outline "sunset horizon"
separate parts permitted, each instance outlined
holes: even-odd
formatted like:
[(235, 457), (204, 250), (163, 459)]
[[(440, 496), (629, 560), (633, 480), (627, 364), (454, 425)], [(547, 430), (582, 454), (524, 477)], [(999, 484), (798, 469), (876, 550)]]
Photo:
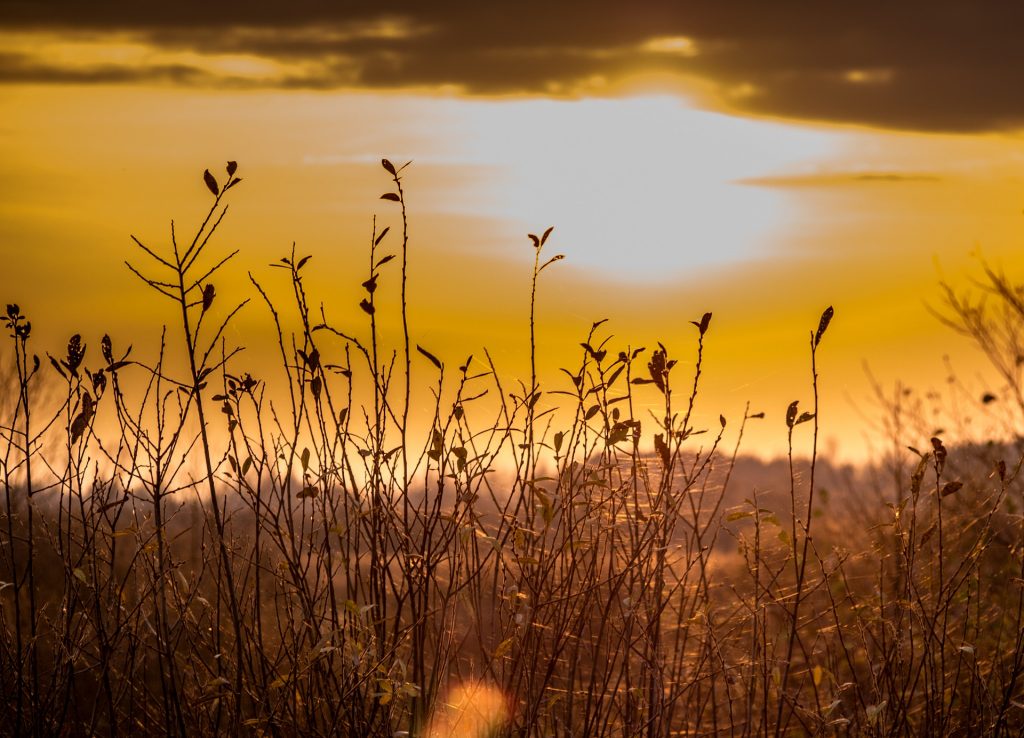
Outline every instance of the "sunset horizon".
[[(203, 209), (194, 172), (233, 158), (249, 173), (225, 226), (241, 267), (228, 278), (248, 298), (246, 274), (285, 254), (292, 244), (315, 257), (325, 284), (357, 294), (358, 254), (375, 215), (385, 222), (392, 214), (376, 200), (378, 159), (408, 160), (413, 268), (418, 282), (442, 287), (413, 297), (419, 331), (446, 357), (487, 349), (521, 354), (528, 233), (554, 225), (565, 260), (541, 292), (546, 385), (553, 383), (591, 322), (609, 318), (611, 332), (632, 342), (685, 346), (687, 321), (709, 309), (718, 316), (716, 392), (732, 416), (751, 400), (776, 417), (802, 389), (806, 371), (799, 354), (809, 324), (826, 304), (836, 304), (838, 347), (823, 384), (837, 454), (863, 459), (872, 425), (858, 410), (874, 393), (864, 364), (885, 388), (902, 381), (925, 393), (946, 384), (945, 355), (965, 355), (964, 345), (928, 313), (941, 302), (940, 279), (961, 288), (982, 272), (978, 252), (996, 268), (1016, 271), (1024, 182), (1018, 171), (1024, 145), (1001, 111), (973, 122), (934, 112), (941, 100), (912, 97), (886, 121), (882, 109), (851, 106), (850, 99), (889, 99), (905, 82), (894, 49), (891, 68), (856, 64), (854, 48), (832, 49), (834, 111), (808, 111), (764, 82), (718, 79), (711, 70), (743, 55), (724, 39), (704, 39), (664, 5), (615, 29), (602, 15), (587, 48), (507, 45), (510, 57), (571, 56), (576, 66), (526, 66), (517, 74), (500, 63), (502, 47), (466, 49), (481, 56), (480, 67), (419, 69), (412, 64), (468, 19), (422, 17), (414, 10), (329, 17), (302, 3), (278, 19), (268, 4), (248, 24), (231, 18), (149, 17), (142, 11), (81, 15), (72, 3), (45, 20), (27, 3), (4, 6), (0, 46), (4, 62), (5, 241), (9, 256), (2, 289), (38, 316), (37, 328), (53, 343), (111, 319), (106, 332), (117, 333), (121, 316), (162, 320), (121, 265), (130, 248), (129, 233), (164, 239), (171, 218), (188, 225)], [(84, 323), (68, 320), (55, 299), (31, 299), (74, 284)], [(785, 450), (775, 423), (771, 432), (755, 432), (750, 450), (772, 455)], [(352, 49), (355, 77), (330, 68), (332, 49)], [(976, 395), (995, 389), (976, 376), (983, 362), (975, 352), (957, 369), (979, 383)], [(471, 265), (477, 284), (454, 284), (452, 262)], [(474, 315), (473, 328), (456, 329), (443, 319), (453, 310)], [(540, 70), (577, 79), (577, 83), (542, 84)], [(386, 49), (396, 57), (390, 77), (379, 68)], [(737, 34), (770, 33), (752, 22)], [(695, 28), (722, 21), (696, 14)], [(891, 346), (912, 341), (897, 361)], [(110, 274), (102, 286), (84, 275)], [(776, 53), (751, 43), (751, 55)], [(825, 85), (808, 70), (805, 85)], [(629, 299), (600, 297), (621, 289)]]
[(825, 8), (790, 2), (476, 3), (331, 4), (305, 0), (232, 4), (0, 0), (0, 304), (9, 336), (0, 356), (0, 476), (5, 494), (0, 529), (0, 689), (16, 696), (0, 713), (0, 733), (448, 736), (577, 735), (1011, 735), (1024, 724), (1024, 603), (1010, 585), (1024, 577), (1019, 533), (1024, 403), (1024, 104), (1018, 7), (865, 2)]

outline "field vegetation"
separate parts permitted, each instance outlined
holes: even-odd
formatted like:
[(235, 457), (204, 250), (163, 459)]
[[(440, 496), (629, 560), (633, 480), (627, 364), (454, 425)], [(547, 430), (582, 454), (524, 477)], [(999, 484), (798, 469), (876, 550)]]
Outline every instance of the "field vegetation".
[[(1020, 735), (1024, 727), (1024, 588), (1020, 422), (1024, 415), (1024, 288), (987, 266), (973, 293), (945, 287), (939, 317), (976, 341), (1005, 385), (975, 404), (1007, 429), (987, 443), (947, 445), (936, 428), (926, 448), (906, 448), (906, 429), (932, 421), (911, 390), (879, 395), (891, 449), (860, 469), (843, 469), (818, 458), (819, 394), (834, 309), (808, 316), (804, 399), (789, 406), (699, 425), (704, 354), (715, 349), (713, 314), (693, 315), (686, 346), (636, 346), (611, 337), (602, 320), (581, 338), (577, 363), (543, 388), (537, 370), (538, 297), (558, 275), (551, 228), (523, 242), (533, 266), (522, 344), (530, 349), (530, 377), (518, 382), (502, 376), (484, 347), (471, 347), (460, 362), (434, 355), (409, 329), (405, 169), (383, 160), (389, 228), (374, 228), (361, 276), (362, 302), (332, 308), (360, 331), (344, 330), (305, 286), (311, 258), (293, 250), (277, 263), (274, 289), (252, 277), (250, 304), (224, 306), (215, 283), (237, 254), (219, 252), (216, 232), (240, 181), (233, 161), (223, 175), (203, 174), (213, 202), (197, 229), (162, 248), (137, 238), (127, 265), (176, 315), (151, 356), (140, 356), (119, 336), (89, 347), (78, 334), (52, 354), (34, 345), (30, 305), (6, 305), (0, 425), (0, 732), (11, 735), (556, 736)], [(279, 366), (247, 369), (228, 328), (243, 308), (262, 313), (276, 340)], [(775, 423), (790, 453), (772, 465), (744, 456), (743, 432), (749, 423)], [(378, 325), (381, 293), (397, 294), (399, 338), (389, 343)], [(433, 399), (425, 413), (416, 387)]]

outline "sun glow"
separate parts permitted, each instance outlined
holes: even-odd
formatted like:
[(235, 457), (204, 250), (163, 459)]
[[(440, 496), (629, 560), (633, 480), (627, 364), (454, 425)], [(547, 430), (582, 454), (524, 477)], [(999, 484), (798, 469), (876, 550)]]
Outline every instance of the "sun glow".
[(691, 38), (680, 36), (674, 36), (670, 37), (659, 37), (653, 38), (647, 41), (640, 46), (640, 51), (651, 53), (687, 57), (692, 57), (697, 56), (699, 52), (696, 44)]
[(460, 146), (469, 164), (497, 172), (489, 187), (491, 200), (483, 205), (493, 216), (522, 221), (528, 230), (556, 223), (573, 263), (623, 277), (672, 276), (692, 267), (714, 266), (767, 257), (773, 240), (789, 222), (789, 198), (781, 192), (741, 184), (757, 172), (787, 172), (829, 153), (834, 143), (828, 135), (804, 129), (739, 119), (690, 109), (673, 97), (649, 96), (632, 98), (567, 102), (525, 101), (467, 107), (468, 122)]

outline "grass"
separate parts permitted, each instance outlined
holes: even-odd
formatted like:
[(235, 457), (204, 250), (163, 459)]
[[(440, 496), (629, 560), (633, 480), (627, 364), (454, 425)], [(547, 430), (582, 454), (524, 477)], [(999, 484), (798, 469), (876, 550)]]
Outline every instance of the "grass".
[[(696, 427), (704, 356), (714, 332), (711, 312), (695, 319), (689, 348), (612, 345), (602, 321), (594, 324), (560, 385), (542, 389), (536, 367), (537, 293), (548, 287), (550, 230), (531, 236), (530, 383), (503, 380), (487, 352), (454, 368), (417, 343), (406, 297), (409, 234), (402, 171), (384, 160), (393, 189), (382, 198), (401, 220), (398, 237), (373, 223), (358, 336), (340, 329), (305, 291), (306, 257), (292, 252), (278, 263), (289, 300), (252, 278), (252, 303), (219, 308), (214, 279), (236, 254), (217, 255), (212, 239), (240, 180), (232, 161), (222, 179), (203, 173), (213, 203), (195, 232), (161, 252), (138, 239), (129, 270), (175, 307), (178, 324), (163, 331), (156, 356), (140, 359), (105, 335), (98, 356), (74, 335), (61, 355), (39, 359), (26, 313), (11, 304), (0, 436), (3, 511), (0, 551), (0, 730), (6, 734), (657, 736), (680, 735), (1018, 735), (1024, 727), (1024, 605), (1019, 441), (947, 448), (937, 432), (928, 448), (905, 451), (895, 430), (891, 458), (861, 473), (840, 500), (820, 483), (831, 466), (818, 460), (820, 359), (827, 353), (832, 307), (808, 325), (807, 411), (792, 403), (784, 417), (789, 449), (779, 499), (764, 492), (778, 480), (745, 476), (742, 441), (747, 422), (767, 422), (748, 410), (731, 431), (726, 417), (711, 429)], [(985, 267), (986, 302), (946, 287), (942, 319), (979, 342), (1024, 414), (1020, 381), (1021, 291), (1006, 275)], [(264, 311), (278, 341), (280, 385), (244, 372), (226, 329), (242, 308)], [(386, 346), (378, 327), (378, 294), (398, 283), (402, 343)], [(900, 397), (884, 400), (896, 430), (922, 417)], [(429, 413), (413, 412), (413, 377), (431, 390)], [(635, 410), (653, 397), (660, 409), (649, 417)], [(676, 351), (692, 361), (693, 371), (681, 377)]]

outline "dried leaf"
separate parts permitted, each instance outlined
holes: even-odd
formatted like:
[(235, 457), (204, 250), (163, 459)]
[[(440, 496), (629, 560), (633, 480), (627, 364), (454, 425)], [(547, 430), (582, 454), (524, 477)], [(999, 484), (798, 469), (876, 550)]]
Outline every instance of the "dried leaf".
[(940, 495), (943, 498), (956, 493), (963, 487), (963, 483), (960, 481), (951, 481), (944, 485), (941, 490)]
[(937, 437), (932, 437), (931, 441), (934, 451), (936, 462), (940, 471), (944, 466), (948, 453), (941, 440)]
[(48, 354), (49, 359), (51, 363), (54, 368), (65, 380), (68, 378), (60, 364), (53, 356)]

